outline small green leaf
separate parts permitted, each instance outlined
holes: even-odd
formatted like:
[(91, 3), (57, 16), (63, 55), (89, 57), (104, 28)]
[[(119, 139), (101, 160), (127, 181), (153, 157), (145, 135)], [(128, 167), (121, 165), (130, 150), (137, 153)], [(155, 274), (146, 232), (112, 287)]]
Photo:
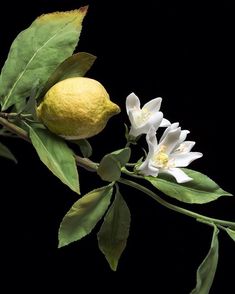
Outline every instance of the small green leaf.
[(117, 190), (114, 201), (112, 205), (109, 209), (104, 219), (104, 221), (98, 234), (98, 241), (99, 247), (101, 251), (105, 256), (112, 270), (116, 271), (119, 259), (126, 246), (128, 235), (129, 237), (129, 231), (131, 218), (129, 209), (125, 201), (119, 191)]
[(42, 162), (48, 167), (50, 171), (75, 192), (80, 194), (79, 182), (77, 169), (74, 155), (72, 151), (62, 139), (49, 132), (48, 130), (39, 128), (33, 128), (29, 126), (29, 135), (33, 145), (37, 152)]
[(90, 233), (97, 223), (102, 217), (107, 209), (109, 205), (113, 190), (113, 185), (111, 184), (94, 190), (90, 192), (74, 203), (71, 208), (64, 217), (61, 223), (59, 231), (59, 247), (66, 246), (72, 242), (80, 240), (83, 237)]
[(16, 164), (17, 162), (17, 161), (15, 157), (12, 153), (6, 146), (1, 143), (0, 144), (0, 156), (11, 160), (15, 162)]
[(101, 161), (97, 170), (97, 174), (100, 176), (102, 180), (106, 181), (111, 182), (115, 181), (119, 179), (121, 175), (121, 166), (119, 162), (112, 156), (110, 155), (106, 155)]
[(219, 231), (217, 227), (213, 225), (214, 228), (212, 240), (210, 249), (207, 255), (199, 267), (197, 271), (196, 283), (196, 287), (189, 293), (191, 294), (208, 294), (212, 285), (214, 278), (217, 266), (219, 253), (218, 251), (219, 247), (218, 236)]
[(91, 68), (96, 59), (97, 58), (93, 55), (85, 52), (80, 52), (69, 57), (59, 65), (52, 75), (50, 77), (46, 83), (38, 98), (40, 100), (54, 84), (65, 79), (75, 77), (81, 77), (85, 75), (87, 71)]
[(84, 139), (81, 139), (77, 140), (73, 140), (70, 142), (77, 144), (79, 147), (82, 154), (85, 158), (89, 158), (92, 154), (92, 148), (88, 140)]
[(226, 228), (226, 230), (228, 234), (232, 239), (234, 242), (235, 240), (235, 231), (229, 228)]
[(160, 174), (159, 177), (145, 177), (145, 179), (149, 181), (152, 185), (167, 195), (171, 197), (175, 198), (180, 201), (193, 204), (195, 203), (200, 204), (207, 203), (215, 200), (222, 196), (231, 196), (233, 195), (221, 189), (215, 182), (205, 175), (199, 172), (192, 170), (183, 168), (183, 170), (187, 175), (193, 179), (192, 181), (182, 184), (178, 184), (173, 177), (167, 174)]
[(115, 181), (119, 179), (121, 175), (121, 168), (129, 161), (131, 153), (130, 147), (126, 147), (126, 148), (118, 150), (104, 156), (101, 161), (98, 168), (97, 172), (99, 176), (100, 176), (102, 180), (111, 182)]
[(72, 54), (78, 42), (82, 26), (82, 22), (87, 10), (87, 7), (81, 7), (80, 9), (66, 12), (58, 12), (46, 14), (39, 17), (33, 22), (29, 28), (23, 31), (17, 36), (12, 45), (7, 59), (1, 73), (0, 80), (0, 96), (2, 107), (2, 111), (26, 98), (30, 96), (31, 89), (35, 79), (39, 79), (42, 86), (43, 86), (58, 65)]
[(123, 149), (120, 149), (111, 153), (110, 154), (120, 163), (121, 167), (125, 166), (126, 162), (127, 164), (130, 158), (131, 153), (131, 149), (128, 147), (127, 147)]

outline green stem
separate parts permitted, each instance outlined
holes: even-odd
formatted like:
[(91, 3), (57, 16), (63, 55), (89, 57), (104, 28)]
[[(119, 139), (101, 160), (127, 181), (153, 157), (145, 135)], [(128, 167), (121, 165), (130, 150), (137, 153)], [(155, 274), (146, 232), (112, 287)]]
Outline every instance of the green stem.
[(202, 219), (206, 222), (217, 224), (223, 226), (227, 226), (233, 228), (235, 228), (235, 223), (228, 221), (218, 219), (205, 216), (191, 211), (177, 206), (169, 203), (147, 188), (135, 182), (121, 178), (117, 181), (119, 182), (126, 185), (134, 188), (139, 190), (143, 192), (151, 197), (159, 203), (167, 208), (177, 212), (188, 216), (194, 218), (198, 220)]
[[(169, 203), (163, 199), (147, 188), (135, 182), (125, 179), (121, 178), (117, 181), (128, 186), (132, 187), (141, 191), (148, 195), (162, 205), (172, 210), (196, 219), (200, 221), (201, 220), (210, 223), (214, 223), (219, 226), (227, 226), (235, 230), (235, 223), (227, 221), (209, 217), (196, 213)], [(31, 142), (26, 131), (17, 126), (6, 119), (0, 116), (0, 124), (2, 125), (11, 132), (15, 134), (26, 141), (31, 143)], [(77, 165), (82, 167), (90, 171), (96, 171), (98, 167), (98, 164), (86, 158), (83, 158), (79, 156), (75, 155)], [(126, 174), (134, 177), (139, 178), (139, 176), (135, 175), (124, 168), (122, 171)]]
[(96, 172), (97, 168), (98, 168), (98, 164), (95, 163), (87, 158), (83, 158), (79, 156), (75, 155), (76, 163), (80, 166), (90, 171), (95, 172)]

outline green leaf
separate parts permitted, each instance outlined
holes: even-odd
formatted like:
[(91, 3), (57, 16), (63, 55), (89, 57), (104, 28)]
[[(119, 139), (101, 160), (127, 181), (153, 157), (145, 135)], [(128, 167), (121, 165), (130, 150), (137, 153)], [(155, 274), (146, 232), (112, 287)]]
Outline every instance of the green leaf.
[(11, 160), (15, 162), (16, 164), (17, 162), (17, 161), (15, 157), (7, 147), (1, 143), (0, 144), (0, 156)]
[(183, 170), (187, 175), (193, 179), (192, 181), (182, 184), (178, 184), (173, 177), (167, 174), (160, 174), (159, 177), (145, 177), (145, 179), (149, 181), (152, 185), (167, 195), (176, 199), (183, 202), (194, 204), (194, 203), (199, 204), (207, 203), (215, 200), (222, 196), (231, 196), (233, 195), (221, 189), (215, 182), (205, 175), (199, 172), (192, 170), (183, 168)]
[(214, 278), (217, 266), (219, 253), (218, 251), (219, 247), (218, 236), (219, 231), (217, 227), (213, 225), (214, 228), (212, 240), (210, 249), (207, 255), (199, 267), (197, 271), (196, 283), (196, 287), (189, 293), (191, 294), (208, 294), (212, 285)]
[(228, 234), (232, 239), (234, 242), (235, 240), (235, 231), (229, 228), (226, 228), (226, 230)]
[[(39, 89), (39, 80), (35, 81), (35, 82), (31, 92), (30, 96), (27, 102), (23, 108), (21, 109), (20, 113), (22, 113), (31, 114), (34, 121), (38, 121), (38, 119), (36, 111), (37, 106), (36, 99), (37, 93)], [(17, 104), (14, 106), (15, 107)]]
[(130, 224), (131, 218), (129, 209), (125, 201), (119, 191), (117, 190), (114, 201), (112, 205), (109, 209), (104, 219), (104, 221), (98, 234), (98, 240), (99, 248), (106, 258), (112, 270), (116, 271), (118, 264), (119, 259), (126, 246), (127, 240), (129, 233)]
[(130, 158), (131, 153), (131, 149), (128, 147), (127, 147), (123, 149), (120, 149), (109, 154), (112, 156), (120, 163), (121, 167), (125, 166), (126, 162), (127, 164)]
[(81, 139), (77, 140), (73, 140), (70, 142), (77, 144), (79, 147), (82, 154), (85, 158), (89, 158), (92, 154), (92, 148), (88, 140), (84, 139)]
[(102, 217), (107, 209), (109, 205), (113, 190), (113, 185), (111, 184), (94, 190), (90, 192), (74, 203), (71, 208), (64, 217), (61, 223), (59, 231), (59, 247), (66, 246), (72, 242), (80, 240), (83, 237), (90, 233), (97, 223)]
[(131, 153), (130, 147), (126, 147), (126, 148), (118, 150), (104, 156), (101, 161), (98, 168), (97, 172), (101, 179), (107, 181), (111, 182), (115, 181), (119, 179), (121, 175), (121, 168), (129, 161)]
[(97, 58), (93, 55), (85, 52), (80, 52), (69, 57), (63, 62), (61, 63), (50, 77), (46, 83), (38, 98), (40, 100), (54, 84), (65, 79), (73, 77), (81, 77), (85, 75), (87, 71), (91, 68), (96, 59)]
[(80, 194), (79, 182), (77, 169), (74, 155), (72, 151), (62, 139), (56, 136), (45, 129), (29, 127), (29, 135), (33, 145), (37, 152), (42, 162), (48, 167), (50, 171), (75, 192)]
[(0, 97), (3, 111), (12, 105), (30, 96), (32, 85), (37, 77), (40, 81), (41, 85), (43, 86), (58, 65), (72, 54), (78, 42), (82, 26), (82, 22), (87, 10), (87, 7), (81, 7), (80, 9), (66, 12), (58, 12), (46, 14), (39, 17), (33, 22), (29, 28), (23, 31), (17, 36), (12, 45), (7, 59), (1, 73), (0, 80)]

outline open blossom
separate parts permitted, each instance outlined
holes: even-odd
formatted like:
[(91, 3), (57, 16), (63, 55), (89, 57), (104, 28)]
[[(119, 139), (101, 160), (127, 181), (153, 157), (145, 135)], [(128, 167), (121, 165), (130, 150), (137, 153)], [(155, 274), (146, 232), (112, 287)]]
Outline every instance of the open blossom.
[(156, 131), (159, 127), (166, 127), (170, 125), (169, 121), (163, 118), (163, 113), (159, 111), (161, 106), (162, 98), (157, 98), (153, 99), (144, 105), (141, 110), (140, 105), (140, 101), (138, 97), (132, 92), (126, 99), (126, 110), (130, 120), (131, 124), (130, 135), (136, 137), (142, 134), (147, 134), (152, 125)]
[(155, 127), (152, 127), (148, 132), (146, 138), (148, 144), (149, 152), (144, 162), (139, 166), (138, 170), (143, 174), (148, 176), (150, 175), (156, 177), (160, 173), (166, 173), (170, 174), (175, 178), (178, 183), (184, 183), (193, 179), (189, 177), (179, 168), (188, 166), (191, 162), (198, 158), (202, 157), (202, 153), (198, 152), (191, 152), (192, 147), (196, 144), (192, 141), (185, 141), (187, 134), (190, 132), (186, 130), (181, 130), (178, 123), (174, 123), (166, 129), (161, 138), (158, 144), (157, 140)]

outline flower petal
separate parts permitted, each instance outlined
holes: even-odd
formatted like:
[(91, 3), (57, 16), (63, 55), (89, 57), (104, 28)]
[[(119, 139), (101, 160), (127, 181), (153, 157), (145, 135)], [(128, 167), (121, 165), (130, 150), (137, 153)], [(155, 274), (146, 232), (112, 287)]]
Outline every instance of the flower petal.
[(155, 132), (156, 132), (160, 125), (162, 121), (163, 117), (163, 113), (158, 111), (159, 112), (153, 113), (152, 114), (147, 121), (144, 130), (145, 128), (146, 134), (152, 126), (153, 128), (154, 126)]
[(164, 145), (165, 147), (165, 151), (163, 151), (167, 154), (170, 154), (175, 148), (178, 143), (179, 138), (181, 131), (181, 129), (179, 128), (171, 130), (166, 134), (166, 135), (164, 139), (160, 142), (159, 147), (159, 148)]
[(161, 123), (160, 126), (161, 127), (167, 127), (171, 125), (170, 121), (164, 118), (163, 118)]
[(187, 136), (190, 132), (189, 130), (182, 130), (180, 135), (178, 143), (179, 145), (183, 142), (184, 142)]
[(169, 132), (170, 131), (175, 129), (179, 127), (179, 123), (177, 122), (172, 124), (164, 131), (164, 132), (160, 140), (160, 142), (164, 139)]
[(184, 167), (188, 166), (191, 162), (197, 159), (202, 157), (203, 155), (202, 153), (198, 152), (188, 152), (190, 153), (175, 154), (175, 153), (171, 155), (175, 166), (178, 167)]
[(173, 152), (174, 154), (171, 155), (178, 154), (182, 154), (190, 152), (193, 147), (195, 144), (195, 142), (193, 141), (186, 141), (182, 143), (177, 147), (177, 145), (175, 149)]
[(152, 112), (159, 111), (161, 106), (162, 98), (158, 97), (158, 98), (153, 99), (148, 102), (144, 105), (142, 109), (148, 111), (148, 112)]
[(130, 111), (131, 110), (135, 109), (136, 110), (140, 110), (140, 101), (138, 97), (133, 93), (132, 93), (128, 95), (126, 99), (126, 109), (128, 116)]
[(155, 133), (159, 127), (162, 120), (163, 116), (162, 112), (157, 112), (152, 114), (146, 122), (141, 126), (137, 126), (135, 122), (134, 117), (130, 111), (130, 113), (129, 117), (132, 125), (132, 127), (129, 134), (136, 137), (142, 134), (147, 134), (151, 127), (152, 127), (155, 129)]
[(151, 127), (150, 128), (146, 136), (146, 140), (148, 144), (149, 150), (150, 151), (152, 151), (152, 150), (149, 149), (152, 148), (150, 149), (154, 148), (153, 149), (153, 154), (158, 144), (157, 141), (156, 135), (156, 131), (154, 127), (153, 126)]
[(146, 160), (138, 169), (141, 173), (147, 176), (152, 176), (157, 177), (159, 172), (159, 169), (150, 163), (150, 161), (146, 162)]
[(172, 175), (176, 180), (179, 183), (185, 183), (190, 181), (194, 179), (191, 178), (182, 171), (181, 169), (177, 168), (172, 168), (162, 171), (163, 173), (167, 173)]

